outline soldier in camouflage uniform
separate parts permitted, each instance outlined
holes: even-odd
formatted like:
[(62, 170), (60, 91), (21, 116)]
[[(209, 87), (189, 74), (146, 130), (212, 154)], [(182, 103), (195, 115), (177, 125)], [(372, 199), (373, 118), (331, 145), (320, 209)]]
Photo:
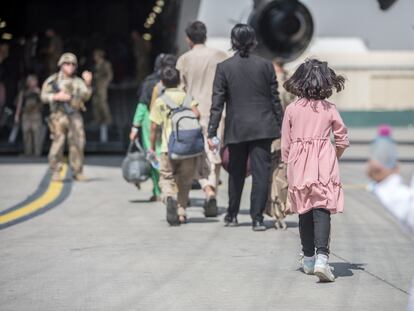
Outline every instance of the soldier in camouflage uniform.
[(42, 111), (43, 105), (40, 99), (40, 89), (39, 89), (37, 76), (33, 75), (29, 75), (26, 80), (25, 86), (20, 91), (17, 97), (16, 106), (15, 123), (17, 124), (21, 123), (22, 130), (23, 134), (24, 154), (29, 156), (33, 155), (37, 156), (41, 156), (43, 142), (42, 139)]
[(50, 111), (49, 126), (51, 134), (52, 144), (49, 153), (49, 163), (53, 173), (52, 178), (55, 181), (59, 181), (59, 173), (62, 167), (63, 155), (66, 135), (68, 139), (69, 151), (69, 162), (73, 172), (74, 179), (80, 181), (85, 180), (83, 173), (85, 135), (82, 115), (81, 112), (86, 110), (84, 104), (92, 96), (92, 73), (88, 71), (83, 71), (82, 76), (83, 80), (75, 75), (77, 64), (77, 59), (75, 55), (71, 53), (64, 53), (60, 58), (58, 62), (59, 72), (54, 74), (47, 79), (42, 86), (41, 97), (42, 101), (50, 105)]
[(93, 84), (94, 93), (92, 99), (93, 113), (95, 122), (101, 126), (100, 130), (101, 132), (101, 142), (107, 142), (107, 127), (111, 122), (111, 114), (108, 103), (108, 87), (113, 78), (113, 73), (111, 64), (105, 58), (105, 51), (98, 49), (93, 51), (93, 56), (95, 64), (93, 74), (94, 75)]

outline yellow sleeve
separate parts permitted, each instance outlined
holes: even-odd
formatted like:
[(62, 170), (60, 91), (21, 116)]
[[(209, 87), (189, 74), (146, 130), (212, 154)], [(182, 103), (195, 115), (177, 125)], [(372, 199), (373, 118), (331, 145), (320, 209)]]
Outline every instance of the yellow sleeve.
[(199, 103), (195, 100), (193, 99), (191, 103), (191, 107), (198, 107)]
[(150, 112), (154, 106), (159, 94), (158, 93), (158, 84), (156, 84), (153, 89), (150, 103), (149, 108)]
[(157, 98), (159, 99), (155, 100), (154, 104), (150, 112), (150, 120), (158, 125), (161, 125), (163, 121), (162, 110), (161, 112), (161, 107), (163, 103), (161, 99)]

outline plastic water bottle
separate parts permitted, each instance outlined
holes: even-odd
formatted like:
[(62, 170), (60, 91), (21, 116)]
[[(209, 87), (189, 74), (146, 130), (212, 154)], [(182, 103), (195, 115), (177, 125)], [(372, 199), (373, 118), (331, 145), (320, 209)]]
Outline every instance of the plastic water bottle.
[(215, 147), (214, 149), (214, 153), (218, 153), (220, 148), (220, 139), (216, 136), (212, 138), (212, 141)]
[(147, 159), (150, 163), (153, 168), (157, 170), (159, 170), (160, 165), (158, 160), (156, 154), (152, 152), (147, 152)]
[(371, 159), (379, 161), (383, 166), (392, 169), (396, 167), (398, 158), (397, 153), (397, 147), (395, 142), (391, 136), (391, 130), (389, 126), (383, 125), (379, 127), (378, 134), (371, 146)]

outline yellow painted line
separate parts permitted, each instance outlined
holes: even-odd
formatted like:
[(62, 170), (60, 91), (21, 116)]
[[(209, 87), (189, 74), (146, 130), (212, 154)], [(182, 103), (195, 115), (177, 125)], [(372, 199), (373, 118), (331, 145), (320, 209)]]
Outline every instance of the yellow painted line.
[[(0, 225), (7, 223), (28, 215), (40, 209), (54, 201), (61, 193), (64, 185), (63, 182), (59, 182), (51, 181), (47, 189), (42, 196), (29, 203), (28, 204), (6, 214), (0, 216)], [(60, 178), (63, 180), (66, 175), (68, 168), (67, 164), (64, 164), (60, 173)]]

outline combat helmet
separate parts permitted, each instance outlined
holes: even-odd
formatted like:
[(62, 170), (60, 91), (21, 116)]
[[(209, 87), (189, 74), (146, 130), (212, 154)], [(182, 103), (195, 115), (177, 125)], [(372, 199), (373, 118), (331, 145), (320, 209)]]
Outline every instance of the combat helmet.
[(76, 55), (72, 53), (66, 53), (62, 54), (58, 61), (58, 65), (59, 67), (64, 63), (74, 63), (77, 67), (77, 63), (78, 64)]

